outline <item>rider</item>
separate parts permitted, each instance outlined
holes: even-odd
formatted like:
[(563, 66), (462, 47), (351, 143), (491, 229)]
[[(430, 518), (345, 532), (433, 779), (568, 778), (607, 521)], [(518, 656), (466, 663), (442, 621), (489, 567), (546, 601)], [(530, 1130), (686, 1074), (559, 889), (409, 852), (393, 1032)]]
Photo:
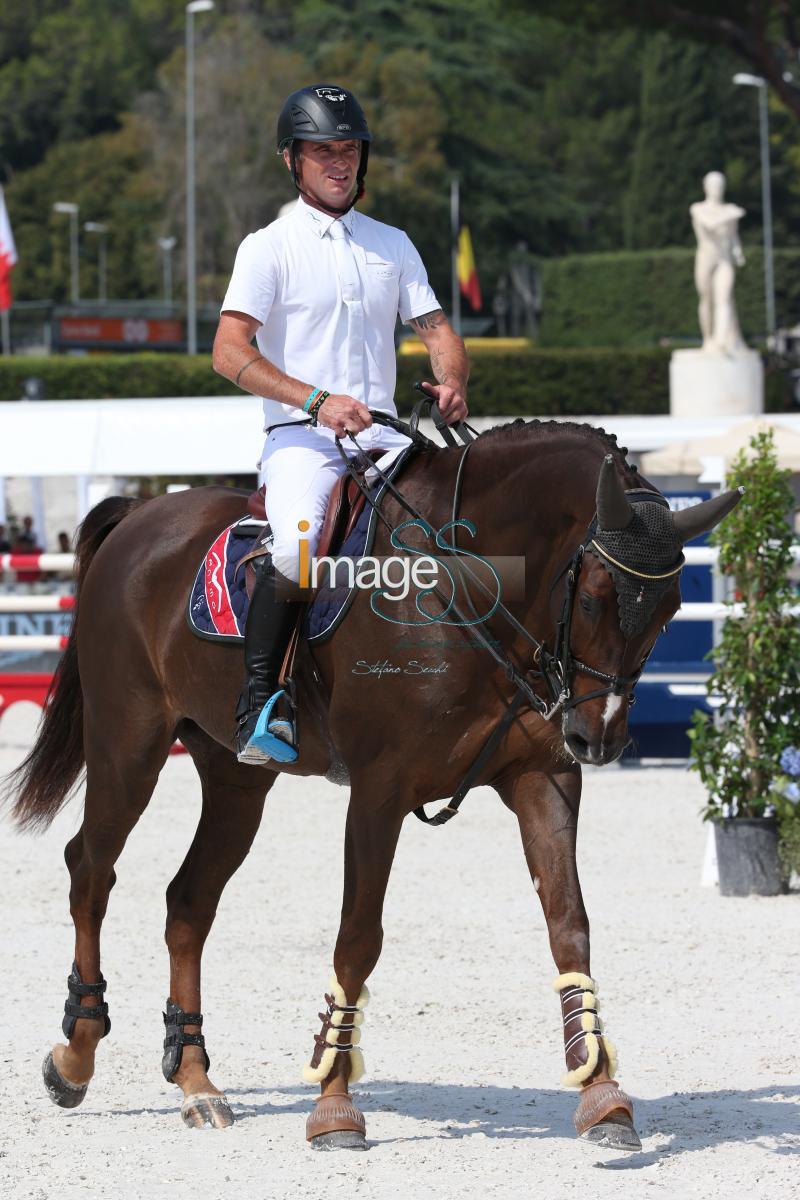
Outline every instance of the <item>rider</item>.
[[(371, 137), (361, 105), (346, 88), (316, 84), (291, 93), (278, 117), (277, 145), (300, 196), (294, 210), (244, 239), (237, 254), (214, 345), (213, 364), (216, 371), (263, 400), (267, 438), (260, 461), (261, 479), (266, 486), (266, 509), (274, 539), (272, 556), (258, 572), (245, 633), (246, 683), (237, 708), (236, 755), (244, 762), (293, 761), (297, 756), (293, 723), (270, 717), (279, 692), (277, 678), (298, 607), (275, 582), (299, 581), (298, 540), (301, 532), (315, 553), (330, 491), (345, 467), (334, 440), (353, 432), (364, 450), (380, 448), (397, 454), (409, 441), (401, 433), (373, 423), (368, 408), (395, 415), (396, 369), (394, 335), (397, 315), (417, 333), (429, 351), (436, 384), (424, 384), (449, 424), (465, 419), (468, 364), (463, 340), (454, 333), (439, 306), (418, 253), (405, 233), (353, 210), (363, 193)], [(352, 443), (342, 442), (344, 450), (355, 453)]]

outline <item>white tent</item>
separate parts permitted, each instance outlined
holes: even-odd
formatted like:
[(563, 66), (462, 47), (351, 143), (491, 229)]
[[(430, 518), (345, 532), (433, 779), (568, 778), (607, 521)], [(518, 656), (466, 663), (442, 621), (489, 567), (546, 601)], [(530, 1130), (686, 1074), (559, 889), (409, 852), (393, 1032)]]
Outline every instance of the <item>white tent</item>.
[(762, 417), (737, 423), (730, 429), (716, 436), (672, 443), (642, 456), (642, 467), (645, 472), (657, 475), (674, 474), (699, 475), (712, 469), (716, 463), (728, 464), (742, 449), (749, 453), (751, 439), (758, 434), (772, 430), (778, 464), (800, 473), (800, 432), (788, 427), (781, 414), (775, 417)]
[(246, 396), (165, 399), (7, 402), (0, 403), (0, 476), (119, 476), (254, 473), (263, 443), (261, 402), (257, 397)]
[[(240, 474), (253, 472), (263, 444), (261, 401), (256, 397), (242, 396), (107, 400), (0, 402), (0, 476), (102, 476)], [(742, 419), (733, 417), (680, 420), (665, 416), (590, 416), (570, 418), (602, 426), (635, 453), (726, 433)], [(800, 434), (800, 414), (781, 414), (776, 420)], [(512, 418), (472, 418), (470, 423), (479, 430)], [(423, 420), (421, 427), (428, 436), (435, 437), (432, 423)]]

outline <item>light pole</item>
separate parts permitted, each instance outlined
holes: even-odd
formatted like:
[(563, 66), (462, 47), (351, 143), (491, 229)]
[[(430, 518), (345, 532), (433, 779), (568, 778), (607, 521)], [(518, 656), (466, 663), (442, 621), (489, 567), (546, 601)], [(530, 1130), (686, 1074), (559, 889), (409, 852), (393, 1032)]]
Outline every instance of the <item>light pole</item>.
[(108, 225), (97, 222), (90, 221), (84, 223), (83, 228), (88, 233), (95, 233), (99, 235), (98, 258), (98, 300), (101, 304), (107, 301), (107, 257), (106, 236), (108, 232)]
[(734, 84), (758, 88), (759, 99), (759, 115), (762, 203), (765, 289), (765, 303), (767, 330), (768, 337), (772, 337), (775, 332), (776, 323), (773, 257), (773, 242), (770, 165), (768, 120), (768, 89), (766, 79), (747, 73), (736, 73), (733, 78)]
[(450, 186), (451, 257), (451, 316), (453, 329), (457, 334), (461, 334), (461, 322), (460, 283), (458, 273), (458, 247), (460, 228), (460, 185), (458, 177), (452, 176)]
[(52, 205), (53, 211), (70, 216), (70, 267), (71, 289), (71, 301), (73, 305), (78, 305), (80, 300), (79, 277), (78, 242), (78, 222), (79, 206), (71, 202), (57, 202)]
[(194, 17), (196, 13), (206, 12), (214, 9), (214, 0), (191, 0), (186, 6), (186, 256), (187, 322), (187, 354), (197, 354), (196, 258), (195, 165), (194, 63)]
[(158, 244), (162, 252), (163, 294), (164, 303), (170, 306), (172, 305), (172, 251), (176, 244), (176, 239), (173, 235), (172, 237), (159, 237)]

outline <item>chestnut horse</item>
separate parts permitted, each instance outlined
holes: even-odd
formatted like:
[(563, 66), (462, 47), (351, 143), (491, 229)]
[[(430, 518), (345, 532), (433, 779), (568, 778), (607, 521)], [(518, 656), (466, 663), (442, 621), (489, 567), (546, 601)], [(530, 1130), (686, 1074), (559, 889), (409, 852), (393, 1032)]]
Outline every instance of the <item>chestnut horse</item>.
[[(639, 1147), (630, 1100), (613, 1080), (616, 1056), (599, 1019), (590, 967), (589, 928), (574, 858), (583, 762), (601, 765), (617, 759), (628, 742), (627, 715), (632, 689), (659, 632), (680, 606), (681, 545), (718, 522), (740, 497), (735, 492), (672, 516), (659, 494), (630, 467), (614, 439), (599, 430), (567, 423), (518, 422), (483, 434), (468, 447), (426, 448), (412, 459), (397, 486), (437, 530), (454, 516), (471, 522), (469, 550), (479, 555), (524, 557), (526, 588), (478, 627), (422, 618), (418, 595), (395, 603), (392, 621), (383, 620), (360, 591), (338, 633), (320, 646), (301, 645), (294, 670), (300, 744), (296, 764), (239, 765), (233, 752), (234, 712), (243, 674), (241, 649), (195, 639), (186, 622), (187, 597), (198, 565), (217, 532), (245, 514), (247, 496), (235, 490), (202, 488), (141, 502), (112, 497), (87, 516), (78, 541), (78, 602), (73, 628), (34, 747), (13, 778), (16, 822), (27, 829), (49, 824), (86, 767), (83, 823), (65, 849), (76, 945), (63, 1026), (67, 1041), (48, 1053), (43, 1072), (50, 1097), (63, 1108), (80, 1104), (94, 1071), (96, 1048), (110, 1026), (101, 970), (100, 934), (118, 857), (145, 808), (175, 737), (180, 737), (201, 776), (203, 806), (193, 841), (167, 892), (166, 940), (171, 961), (163, 1073), (183, 1089), (182, 1115), (187, 1124), (225, 1126), (234, 1119), (223, 1093), (212, 1084), (201, 1028), (201, 955), (224, 886), (246, 856), (260, 824), (265, 797), (280, 773), (349, 776), (343, 905), (323, 1023), (304, 1077), (322, 1087), (305, 1133), (314, 1148), (366, 1147), (364, 1119), (348, 1092), (363, 1067), (359, 1043), (367, 979), (381, 954), (383, 898), (403, 820), (423, 803), (451, 798), (515, 696), (515, 682), (524, 676), (542, 700), (524, 702), (476, 774), (476, 782), (491, 785), (518, 820), (527, 863), (546, 917), (563, 1017), (567, 1083), (581, 1090), (575, 1121), (577, 1133), (627, 1149)], [(394, 661), (411, 626), (420, 673), (373, 684), (353, 672), (357, 660)], [(547, 661), (561, 688), (555, 701), (531, 667)], [(389, 494), (381, 505), (390, 527), (408, 520), (405, 509)], [(380, 524), (374, 554), (397, 553)]]

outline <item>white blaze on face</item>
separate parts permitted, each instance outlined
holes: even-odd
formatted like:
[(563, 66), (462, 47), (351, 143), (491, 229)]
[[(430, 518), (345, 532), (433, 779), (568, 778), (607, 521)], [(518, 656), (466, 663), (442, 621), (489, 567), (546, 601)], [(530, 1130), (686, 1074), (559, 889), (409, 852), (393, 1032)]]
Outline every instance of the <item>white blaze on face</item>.
[(602, 741), (604, 745), (606, 731), (610, 723), (626, 700), (626, 696), (610, 694), (607, 697), (602, 719), (603, 725), (603, 734)]

